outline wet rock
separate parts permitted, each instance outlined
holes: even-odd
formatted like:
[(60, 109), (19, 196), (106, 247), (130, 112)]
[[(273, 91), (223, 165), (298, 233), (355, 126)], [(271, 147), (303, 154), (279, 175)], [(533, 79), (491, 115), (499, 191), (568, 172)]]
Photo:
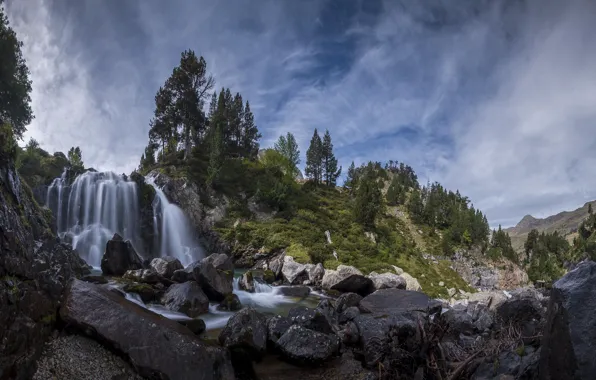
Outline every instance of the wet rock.
[(293, 325), (277, 340), (277, 345), (280, 353), (283, 358), (297, 365), (310, 366), (316, 366), (330, 360), (339, 353), (340, 344), (338, 336), (321, 333), (305, 328), (301, 326)]
[(358, 306), (363, 297), (355, 293), (344, 293), (338, 297), (335, 302), (337, 313), (341, 313), (349, 307)]
[(594, 358), (594, 342), (596, 342), (596, 319), (593, 314), (596, 309), (596, 262), (588, 261), (580, 264), (554, 284), (551, 291), (541, 349), (540, 368), (540, 378), (545, 380), (566, 379), (592, 379), (596, 373), (596, 362)]
[(268, 335), (268, 343), (270, 347), (274, 350), (277, 348), (276, 344), (279, 338), (292, 326), (292, 322), (290, 318), (277, 315), (270, 318), (267, 323)]
[(281, 271), (284, 279), (288, 284), (292, 285), (297, 284), (301, 284), (309, 276), (306, 272), (306, 266), (303, 264), (296, 263), (292, 256), (285, 256), (283, 264)]
[(210, 263), (212, 265), (220, 272), (224, 273), (232, 281), (234, 274), (234, 265), (231, 258), (227, 255), (222, 253), (214, 253), (209, 256), (203, 259), (202, 262)]
[(141, 375), (149, 378), (190, 379), (199, 378), (213, 380), (219, 379), (234, 380), (234, 375), (229, 355), (225, 349), (206, 345), (196, 338), (188, 328), (145, 309), (133, 303), (126, 301), (105, 289), (90, 283), (74, 280), (70, 286), (60, 312), (61, 319), (72, 327), (76, 327), (82, 332), (88, 332), (126, 356)]
[(108, 280), (104, 277), (100, 275), (88, 275), (81, 277), (81, 280), (92, 283), (97, 284), (107, 284), (108, 282)]
[(322, 287), (326, 289), (336, 290), (342, 292), (353, 292), (365, 296), (369, 294), (373, 291), (373, 284), (371, 280), (363, 275), (359, 270), (351, 266), (339, 265), (337, 270), (326, 270), (322, 280)]
[(424, 312), (428, 309), (430, 300), (424, 293), (398, 289), (383, 289), (375, 292), (362, 299), (360, 303), (360, 310), (373, 313), (377, 312), (391, 313), (405, 311), (411, 311)]
[(158, 297), (158, 291), (150, 285), (142, 283), (129, 283), (124, 285), (123, 290), (127, 293), (134, 293), (138, 294), (143, 302), (146, 303), (156, 300)]
[(189, 273), (183, 269), (179, 269), (179, 270), (174, 271), (172, 275), (171, 280), (175, 282), (181, 283), (192, 280), (192, 274)]
[(152, 259), (149, 265), (159, 276), (170, 279), (172, 278), (174, 272), (177, 270), (183, 269), (183, 265), (181, 263), (176, 257), (166, 256)]
[(359, 315), (360, 315), (360, 311), (358, 307), (354, 306), (346, 308), (339, 316), (338, 319), (338, 323), (341, 325), (353, 320)]
[(226, 273), (218, 270), (209, 262), (197, 262), (189, 265), (185, 270), (189, 273), (191, 273), (193, 277), (199, 284), (209, 299), (210, 300), (220, 302), (224, 299), (227, 294), (232, 293), (233, 288), (232, 285), (232, 281)]
[(283, 286), (276, 288), (279, 293), (285, 296), (292, 297), (304, 298), (308, 296), (309, 295), (311, 291), (309, 287), (307, 286), (300, 285), (296, 285), (294, 286)]
[(236, 311), (241, 309), (242, 305), (237, 295), (232, 293), (229, 293), (231, 294), (226, 295), (223, 301), (217, 306), (217, 310), (224, 311)]
[(129, 270), (124, 273), (123, 278), (132, 280), (138, 282), (150, 284), (155, 284), (160, 282), (160, 277), (154, 270), (150, 269), (140, 269), (136, 270)]
[(162, 303), (170, 310), (187, 314), (189, 317), (193, 318), (207, 312), (209, 308), (209, 301), (199, 285), (194, 280), (180, 284), (175, 284), (170, 286), (162, 298)]
[(127, 270), (143, 269), (142, 261), (134, 249), (130, 241), (124, 241), (120, 235), (115, 234), (112, 239), (107, 242), (105, 251), (101, 261), (101, 266), (102, 272), (106, 275), (123, 276)]
[(333, 321), (321, 310), (317, 308), (315, 309), (309, 308), (302, 306), (298, 306), (291, 309), (288, 314), (288, 317), (291, 321), (293, 325), (299, 325), (311, 330), (320, 332), (326, 334), (331, 334), (334, 332)]
[(372, 272), (368, 277), (373, 281), (374, 290), (387, 289), (387, 288), (406, 289), (407, 284), (405, 280), (401, 277), (397, 275), (392, 273), (388, 273), (378, 274), (376, 272)]
[(226, 348), (236, 351), (241, 351), (245, 353), (254, 360), (260, 360), (264, 355), (266, 351), (267, 335), (267, 321), (265, 317), (251, 307), (247, 307), (234, 314), (228, 321), (218, 338), (221, 345)]
[(198, 318), (194, 318), (194, 319), (187, 320), (183, 320), (177, 321), (181, 324), (185, 326), (196, 335), (199, 335), (203, 333), (206, 329), (206, 325), (204, 321), (202, 319)]

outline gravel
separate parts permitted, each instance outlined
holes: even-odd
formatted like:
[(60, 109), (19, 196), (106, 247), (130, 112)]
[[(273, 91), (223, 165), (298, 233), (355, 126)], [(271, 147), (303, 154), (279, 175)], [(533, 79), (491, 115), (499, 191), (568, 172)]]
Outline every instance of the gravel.
[(142, 380), (143, 378), (136, 374), (130, 365), (122, 359), (106, 349), (95, 341), (85, 337), (76, 335), (61, 336), (48, 342), (38, 363), (38, 368), (32, 380), (123, 380), (127, 379)]

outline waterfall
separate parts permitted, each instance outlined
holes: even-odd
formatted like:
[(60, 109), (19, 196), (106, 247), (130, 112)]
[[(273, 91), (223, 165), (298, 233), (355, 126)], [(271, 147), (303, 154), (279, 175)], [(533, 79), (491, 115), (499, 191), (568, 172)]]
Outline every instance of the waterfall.
[(194, 237), (188, 221), (183, 211), (176, 205), (170, 202), (164, 192), (155, 183), (153, 177), (147, 177), (146, 182), (155, 188), (156, 196), (153, 202), (154, 230), (161, 240), (160, 249), (160, 256), (172, 256), (178, 258), (184, 266), (186, 266), (204, 256), (201, 248), (197, 241)]
[(60, 237), (70, 242), (88, 264), (98, 268), (107, 242), (116, 233), (120, 234), (125, 240), (130, 240), (136, 250), (141, 247), (137, 190), (136, 183), (112, 172), (86, 172), (78, 176), (69, 187), (67, 179), (66, 169), (60, 177), (55, 179), (48, 188), (46, 204), (56, 217), (57, 231)]

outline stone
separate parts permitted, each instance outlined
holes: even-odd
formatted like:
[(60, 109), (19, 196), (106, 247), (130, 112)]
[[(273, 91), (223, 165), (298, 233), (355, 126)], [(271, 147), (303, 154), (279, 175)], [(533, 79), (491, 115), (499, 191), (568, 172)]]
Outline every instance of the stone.
[[(473, 379), (484, 380), (492, 380), (496, 379), (501, 380), (511, 379), (512, 380), (519, 379), (528, 380), (537, 379), (538, 361), (540, 353), (539, 350), (535, 352), (524, 353), (521, 357), (517, 352), (509, 351), (502, 352), (496, 357), (488, 357), (483, 360), (472, 376)], [(559, 378), (563, 380), (568, 378)]]
[(277, 346), (282, 357), (283, 358), (297, 365), (306, 366), (317, 366), (332, 359), (339, 354), (340, 342), (338, 337), (334, 335), (325, 334), (302, 327), (303, 326), (293, 325), (277, 340)]
[(97, 284), (107, 284), (108, 282), (108, 280), (104, 277), (100, 275), (88, 275), (81, 277), (81, 280), (92, 283)]
[(473, 303), (489, 308), (491, 310), (495, 310), (499, 305), (507, 299), (507, 298), (502, 291), (485, 291), (483, 292), (471, 293), (468, 298), (469, 305)]
[(143, 302), (146, 303), (156, 300), (158, 297), (158, 291), (149, 284), (141, 283), (126, 283), (123, 288), (124, 292), (129, 293), (134, 293), (138, 294)]
[(184, 313), (192, 318), (196, 317), (209, 311), (209, 300), (196, 281), (191, 281), (183, 283), (171, 285), (162, 298), (162, 303), (170, 310)]
[(276, 256), (269, 261), (268, 266), (270, 270), (274, 273), (276, 279), (281, 277), (282, 271), (282, 270), (285, 258), (285, 253), (284, 255), (283, 253)]
[(232, 293), (233, 290), (232, 281), (226, 273), (218, 270), (210, 263), (202, 261), (204, 262), (195, 262), (184, 269), (189, 273), (191, 273), (193, 278), (200, 285), (204, 292), (211, 301), (221, 302), (227, 294)]
[(225, 254), (221, 253), (214, 253), (209, 256), (203, 259), (202, 262), (210, 263), (212, 265), (219, 271), (222, 272), (231, 279), (233, 279), (234, 273), (234, 265), (231, 257)]
[(446, 291), (448, 292), (448, 296), (451, 298), (452, 297), (456, 294), (456, 289), (454, 288), (450, 288)]
[(183, 269), (179, 269), (179, 270), (174, 271), (172, 275), (171, 280), (175, 282), (181, 283), (192, 280), (193, 278), (192, 274), (189, 273)]
[(276, 288), (276, 291), (280, 294), (290, 297), (304, 298), (308, 296), (309, 295), (311, 291), (309, 287), (307, 286), (300, 285), (296, 285), (294, 286), (283, 286)]
[(335, 302), (336, 308), (337, 313), (343, 313), (347, 308), (352, 307), (357, 307), (360, 303), (363, 298), (359, 295), (355, 293), (344, 293), (338, 297)]
[(152, 259), (149, 265), (158, 275), (168, 279), (172, 279), (173, 273), (177, 270), (185, 269), (184, 268), (180, 261), (176, 258), (171, 256), (167, 256), (163, 257), (157, 258)]
[(400, 275), (406, 282), (406, 290), (419, 291), (422, 289), (417, 279), (405, 272), (404, 272)]
[(325, 270), (322, 264), (318, 263), (317, 265), (311, 264), (305, 264), (307, 275), (311, 285), (320, 285), (321, 282), (325, 272)]
[(540, 379), (550, 380), (561, 379), (593, 379), (596, 372), (596, 362), (594, 358), (594, 342), (596, 342), (596, 319), (593, 314), (596, 309), (596, 262), (588, 261), (579, 264), (576, 268), (554, 283), (551, 290), (542, 343), (539, 369)]
[(445, 286), (445, 283), (442, 281), (440, 281), (438, 285), (441, 287)]
[(254, 360), (259, 360), (265, 355), (267, 344), (267, 320), (264, 316), (251, 307), (247, 307), (234, 314), (228, 321), (218, 338), (221, 345), (228, 349), (236, 351), (242, 351)]
[(231, 380), (235, 378), (229, 354), (225, 349), (208, 345), (197, 339), (192, 331), (178, 323), (161, 316), (131, 302), (126, 301), (111, 292), (96, 285), (77, 280), (74, 280), (69, 287), (60, 310), (60, 318), (72, 327), (76, 327), (82, 332), (91, 332), (99, 339), (117, 350), (120, 354), (124, 355), (142, 376), (152, 378), (190, 380), (200, 378), (206, 380), (226, 379)]
[(374, 313), (393, 313), (405, 311), (409, 311), (426, 312), (429, 306), (430, 298), (423, 293), (399, 289), (381, 289), (363, 298), (360, 302), (360, 308), (363, 312)]
[(386, 289), (389, 288), (406, 289), (406, 281), (401, 277), (397, 275), (392, 273), (388, 273), (378, 274), (376, 272), (372, 272), (368, 277), (373, 281), (374, 290)]
[(288, 317), (293, 325), (299, 325), (311, 330), (320, 332), (326, 334), (332, 334), (335, 330), (333, 326), (333, 321), (327, 315), (317, 308), (314, 309), (302, 306), (297, 306), (289, 310)]
[(278, 315), (270, 318), (267, 323), (268, 335), (268, 344), (274, 352), (277, 348), (277, 342), (279, 339), (292, 325), (290, 318)]
[(472, 335), (475, 331), (475, 327), (473, 317), (463, 310), (457, 310), (451, 309), (442, 314), (441, 317), (448, 325), (448, 332), (454, 337), (458, 337), (462, 334), (467, 335)]
[(143, 269), (143, 267), (141, 259), (134, 249), (130, 241), (124, 241), (120, 235), (114, 234), (113, 238), (106, 243), (106, 247), (101, 262), (101, 269), (104, 275), (123, 276), (127, 270)]
[(401, 268), (394, 265), (392, 265), (393, 268), (397, 275), (402, 275), (404, 272), (405, 271)]
[(536, 293), (530, 292), (524, 292), (515, 295), (499, 304), (496, 308), (496, 313), (499, 320), (506, 325), (511, 323), (515, 324), (535, 320), (540, 321), (543, 317), (544, 311), (540, 302), (536, 297), (537, 297)]
[(160, 277), (154, 270), (150, 269), (139, 269), (135, 270), (128, 270), (124, 273), (123, 278), (132, 280), (136, 282), (151, 284), (155, 284), (160, 282)]
[(362, 273), (357, 269), (351, 266), (339, 265), (336, 270), (326, 270), (322, 280), (322, 287), (326, 289), (336, 290), (342, 292), (352, 292), (365, 296), (369, 294), (374, 290), (372, 280), (362, 275)]
[(354, 320), (357, 316), (361, 314), (359, 308), (355, 306), (352, 306), (347, 308), (339, 315), (338, 319), (338, 323), (341, 325), (345, 324), (350, 321)]
[(187, 327), (190, 330), (196, 335), (199, 335), (203, 333), (206, 329), (206, 325), (204, 321), (202, 319), (198, 318), (193, 318), (195, 319), (183, 320), (179, 320), (178, 322), (183, 325)]
[(242, 305), (237, 295), (232, 293), (229, 293), (231, 294), (226, 295), (223, 301), (217, 306), (217, 310), (224, 311), (236, 311), (241, 309)]
[(306, 266), (303, 264), (296, 263), (292, 257), (285, 255), (283, 265), (281, 269), (281, 272), (285, 281), (291, 285), (303, 283), (301, 282), (309, 276), (306, 272)]

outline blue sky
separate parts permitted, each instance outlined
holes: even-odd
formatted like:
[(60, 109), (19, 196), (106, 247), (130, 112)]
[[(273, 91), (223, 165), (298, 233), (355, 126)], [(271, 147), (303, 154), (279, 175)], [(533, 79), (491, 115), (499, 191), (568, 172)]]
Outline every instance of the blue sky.
[(37, 139), (46, 149), (66, 151), (70, 146), (81, 146), (86, 164), (100, 169), (129, 172), (136, 166), (145, 146), (155, 93), (177, 63), (181, 51), (189, 47), (205, 57), (219, 87), (229, 87), (250, 101), (266, 147), (288, 130), (297, 136), (303, 157), (314, 128), (331, 131), (340, 164), (345, 168), (352, 162), (395, 159), (412, 165), (423, 181), (438, 181), (469, 196), (487, 215), (492, 224), (513, 225), (527, 213), (538, 217), (577, 207), (596, 196), (596, 22), (596, 3), (591, 0), (458, 0), (218, 0), (126, 0), (5, 0), (10, 21), (24, 43), (24, 51), (33, 79), (33, 107), (36, 117), (25, 137)]

